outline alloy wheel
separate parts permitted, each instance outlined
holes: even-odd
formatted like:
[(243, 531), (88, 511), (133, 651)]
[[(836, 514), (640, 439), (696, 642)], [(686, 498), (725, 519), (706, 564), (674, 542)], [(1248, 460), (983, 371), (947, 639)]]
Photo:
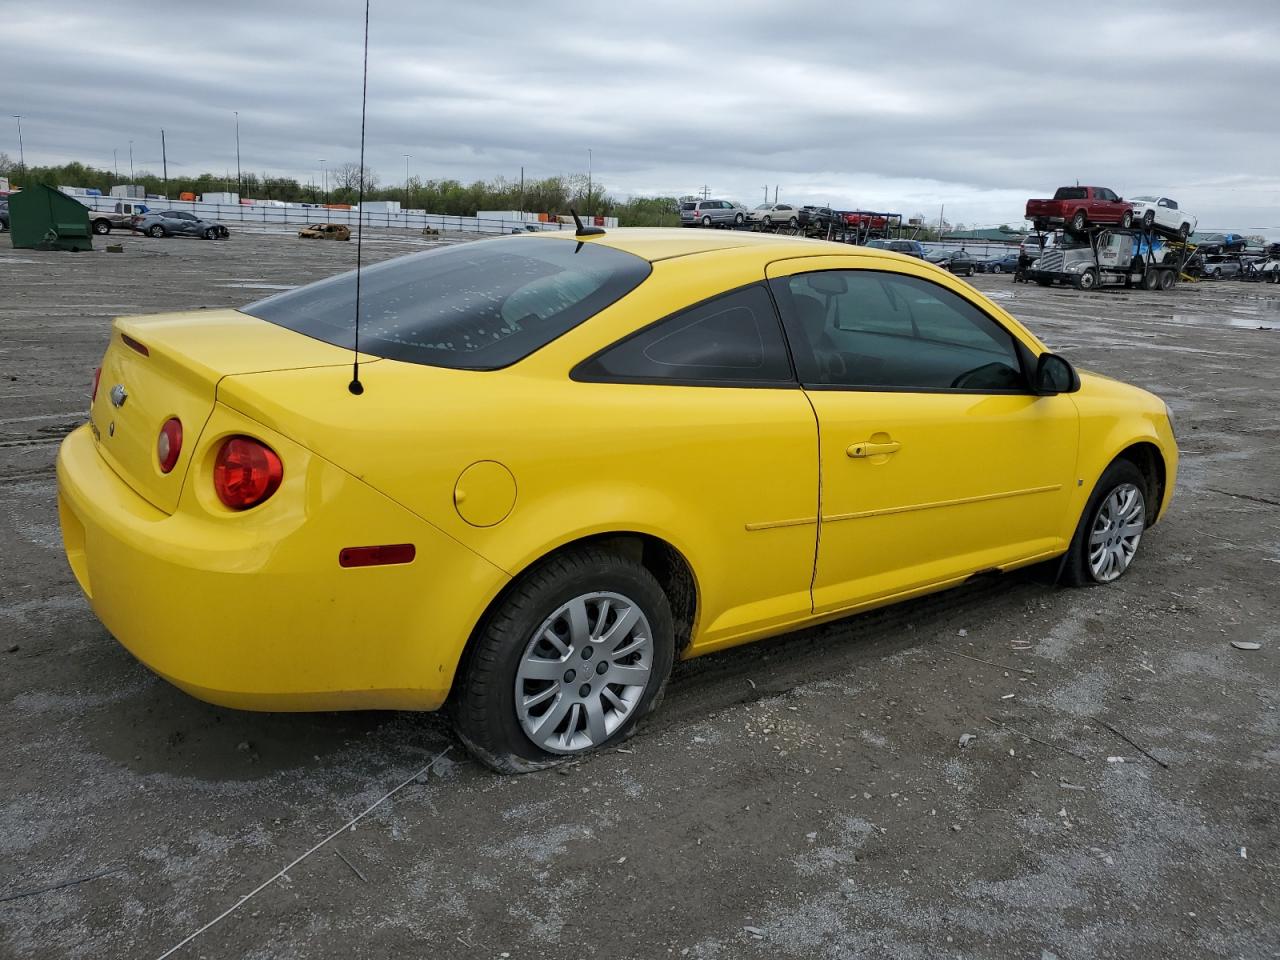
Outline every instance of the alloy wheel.
[(626, 722), (639, 704), (649, 683), (653, 667), (653, 639), (649, 621), (637, 603), (622, 595), (609, 592), (583, 594), (563, 604), (534, 632), (519, 661), (515, 682), (515, 708), (522, 731), (539, 748), (555, 754), (577, 754), (602, 744)]
[(1124, 483), (1115, 488), (1102, 502), (1095, 517), (1089, 540), (1088, 560), (1090, 571), (1096, 581), (1103, 583), (1111, 582), (1125, 572), (1135, 555), (1145, 527), (1145, 504), (1142, 492), (1133, 483)]

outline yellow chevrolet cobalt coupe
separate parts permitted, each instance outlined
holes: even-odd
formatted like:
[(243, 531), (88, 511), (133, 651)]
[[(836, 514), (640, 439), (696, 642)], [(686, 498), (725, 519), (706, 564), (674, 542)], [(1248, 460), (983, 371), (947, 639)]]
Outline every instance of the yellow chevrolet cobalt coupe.
[(66, 438), (58, 456), (59, 509), (67, 559), (98, 617), (121, 643), (159, 675), (207, 702), (251, 710), (452, 709), (460, 736), (479, 759), (500, 771), (529, 771), (622, 739), (658, 704), (674, 658), (691, 657), (965, 582), (971, 576), (1061, 557), (1062, 577), (1075, 585), (1119, 578), (1172, 495), (1178, 456), (1167, 406), (1146, 391), (1075, 370), (993, 302), (930, 263), (876, 250), (732, 231), (634, 230), (582, 235), (526, 235), (451, 246), (376, 265), (361, 274), (360, 396), (350, 392), (356, 276), (348, 273), (237, 309), (117, 319), (95, 385), (89, 422)]

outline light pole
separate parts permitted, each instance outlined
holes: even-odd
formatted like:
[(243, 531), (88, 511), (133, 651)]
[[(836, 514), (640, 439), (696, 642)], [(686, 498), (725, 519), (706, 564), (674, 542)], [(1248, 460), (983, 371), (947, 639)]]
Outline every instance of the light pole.
[(21, 125), (21, 115), (13, 115), (17, 122), (17, 129), (19, 141), (20, 155), (20, 169), (25, 180), (25, 158)]
[(321, 164), (322, 170), (323, 189), (324, 195), (324, 202), (327, 207), (329, 201), (329, 193), (328, 189), (326, 160), (322, 158), (317, 161)]
[(236, 147), (237, 169), (237, 196), (239, 197), (243, 190), (241, 171), (238, 111), (233, 111), (235, 116), (235, 131)]
[(409, 197), (409, 162), (412, 155), (404, 154), (405, 164), (405, 201), (404, 206), (406, 210), (410, 207)]
[(592, 151), (589, 147), (588, 151), (589, 163), (588, 196), (588, 213), (591, 217), (593, 208), (592, 197), (592, 170), (593, 166)]
[(135, 179), (133, 160), (133, 140), (129, 140), (129, 152), (130, 174), (130, 182), (133, 183)]
[(115, 175), (115, 183), (118, 183), (119, 179), (118, 152), (118, 148), (113, 148), (113, 164)]

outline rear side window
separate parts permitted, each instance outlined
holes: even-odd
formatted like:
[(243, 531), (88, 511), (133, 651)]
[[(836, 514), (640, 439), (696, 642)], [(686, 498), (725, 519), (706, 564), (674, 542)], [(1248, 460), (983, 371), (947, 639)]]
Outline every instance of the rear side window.
[[(649, 276), (651, 265), (644, 259), (604, 245), (538, 237), (513, 237), (455, 245), (385, 262), (362, 270), (360, 350), (380, 357), (440, 367), (484, 370), (501, 368), (523, 359), (632, 291)], [(347, 349), (354, 346), (355, 273), (347, 273), (242, 307), (242, 312)]]
[(721, 385), (734, 386), (795, 384), (780, 324), (771, 300), (764, 286), (756, 283), (679, 312), (610, 347), (579, 365), (573, 372), (574, 380)]
[(1081, 187), (1066, 187), (1058, 189), (1055, 193), (1054, 199), (1061, 200), (1079, 200), (1087, 198), (1087, 188)]

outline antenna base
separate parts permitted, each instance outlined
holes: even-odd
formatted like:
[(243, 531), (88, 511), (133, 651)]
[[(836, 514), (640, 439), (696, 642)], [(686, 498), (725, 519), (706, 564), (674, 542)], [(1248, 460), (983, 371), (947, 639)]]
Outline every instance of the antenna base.
[(351, 394), (358, 396), (364, 394), (364, 387), (362, 383), (359, 379), (352, 379), (348, 385), (348, 389)]

